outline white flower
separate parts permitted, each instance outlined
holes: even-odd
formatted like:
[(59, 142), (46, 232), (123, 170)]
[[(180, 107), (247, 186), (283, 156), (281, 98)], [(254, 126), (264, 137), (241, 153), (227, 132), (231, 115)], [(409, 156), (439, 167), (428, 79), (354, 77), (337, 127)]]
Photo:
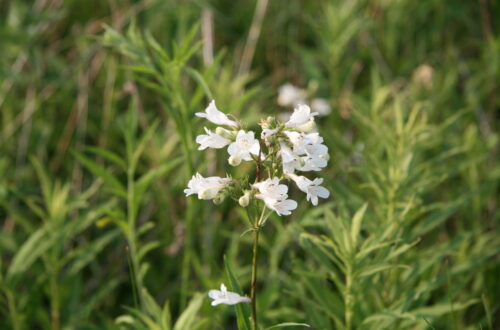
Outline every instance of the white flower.
[(221, 190), (227, 186), (233, 179), (227, 178), (223, 178), (215, 176), (205, 178), (198, 173), (194, 175), (188, 183), (188, 188), (183, 191), (188, 196), (192, 194), (198, 194), (198, 198), (201, 199), (207, 200), (215, 198), (219, 192)]
[(300, 190), (307, 194), (306, 199), (311, 201), (312, 204), (316, 206), (318, 203), (318, 197), (323, 198), (329, 198), (329, 191), (325, 188), (319, 185), (323, 182), (323, 178), (317, 178), (312, 181), (307, 178), (303, 176), (298, 176), (294, 174), (288, 174), (288, 178), (289, 177), (294, 180)]
[(195, 113), (196, 116), (205, 118), (211, 122), (216, 124), (219, 125), (225, 125), (229, 126), (238, 127), (238, 124), (234, 121), (229, 119), (228, 116), (216, 108), (215, 101), (212, 100), (209, 105), (205, 110), (205, 112), (199, 112)]
[(228, 148), (228, 152), (234, 159), (238, 159), (248, 161), (252, 160), (251, 154), (258, 156), (259, 154), (260, 148), (258, 140), (256, 140), (252, 131), (247, 132), (240, 130), (236, 137), (236, 141), (230, 144)]
[(327, 166), (327, 161), (324, 157), (310, 156), (305, 156), (300, 158), (299, 163), (299, 165), (295, 167), (297, 170), (306, 172), (307, 171), (319, 171), (323, 168)]
[(261, 133), (261, 137), (262, 139), (266, 139), (270, 137), (279, 131), (277, 130), (279, 129), (272, 129), (264, 128)]
[(284, 133), (288, 138), (292, 145), (292, 150), (282, 142), (280, 152), (282, 159), (284, 173), (292, 173), (296, 170), (305, 171), (318, 171), (327, 166), (328, 156), (328, 148), (323, 143), (323, 138), (317, 133), (310, 133), (308, 134), (290, 131), (285, 131)]
[(296, 167), (300, 165), (298, 161), (298, 156), (295, 154), (293, 152), (285, 143), (281, 142), (280, 145), (281, 146), (280, 150), (280, 154), (282, 159), (283, 171), (285, 173), (293, 173)]
[(291, 210), (295, 209), (297, 207), (297, 203), (293, 200), (287, 199), (288, 197), (287, 193), (288, 189), (287, 185), (279, 184), (279, 178), (275, 177), (261, 182), (255, 183), (253, 186), (259, 190), (259, 193), (254, 196), (257, 198), (263, 200), (267, 207), (277, 212), (278, 215), (287, 215), (291, 214)]
[(305, 90), (301, 89), (290, 84), (286, 84), (279, 87), (278, 94), (277, 103), (282, 106), (295, 106), (295, 105), (303, 102), (306, 96)]
[(279, 215), (289, 215), (292, 213), (289, 211), (296, 209), (297, 207), (297, 202), (293, 200), (289, 199), (285, 199), (287, 200), (279, 200), (275, 201), (267, 200), (264, 201), (267, 207), (273, 210)]
[(288, 187), (285, 185), (279, 183), (279, 177), (274, 177), (273, 179), (269, 178), (264, 181), (256, 183), (253, 186), (259, 190), (259, 194), (255, 196), (261, 199), (267, 198), (279, 200), (277, 199), (286, 199), (287, 195)]
[(285, 124), (285, 126), (290, 127), (296, 127), (301, 126), (309, 122), (314, 120), (314, 116), (318, 115), (317, 111), (312, 113), (310, 107), (304, 104), (300, 104), (297, 108), (295, 108), (290, 118)]
[(316, 98), (311, 101), (311, 108), (312, 110), (317, 112), (319, 116), (325, 116), (331, 113), (331, 108), (329, 103), (326, 99), (320, 98)]
[(323, 143), (323, 138), (318, 134), (320, 133), (311, 133), (309, 134), (305, 134), (304, 137), (303, 142), (303, 146), (307, 155), (320, 157), (323, 155), (327, 155), (328, 151), (328, 148)]
[(204, 129), (207, 134), (205, 135), (203, 134), (196, 137), (196, 143), (200, 144), (198, 150), (203, 150), (207, 148), (212, 148), (217, 149), (222, 148), (226, 146), (232, 142), (230, 140), (223, 137), (218, 134), (211, 131), (205, 127)]
[(221, 283), (220, 290), (210, 290), (207, 295), (213, 300), (211, 304), (213, 307), (220, 304), (233, 305), (240, 303), (248, 303), (252, 300), (247, 297), (243, 297), (236, 293), (228, 291), (225, 285)]

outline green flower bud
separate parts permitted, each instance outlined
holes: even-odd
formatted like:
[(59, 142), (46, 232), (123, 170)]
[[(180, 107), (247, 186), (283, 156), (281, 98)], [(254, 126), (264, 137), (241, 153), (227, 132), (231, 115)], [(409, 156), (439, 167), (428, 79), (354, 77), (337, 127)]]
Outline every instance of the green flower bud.
[(236, 156), (230, 156), (228, 160), (229, 164), (232, 166), (236, 166), (240, 165), (242, 160), (241, 159), (240, 157)]
[(244, 195), (239, 198), (239, 202), (240, 206), (245, 207), (247, 207), (249, 205), (250, 199), (250, 192), (248, 191), (246, 191)]

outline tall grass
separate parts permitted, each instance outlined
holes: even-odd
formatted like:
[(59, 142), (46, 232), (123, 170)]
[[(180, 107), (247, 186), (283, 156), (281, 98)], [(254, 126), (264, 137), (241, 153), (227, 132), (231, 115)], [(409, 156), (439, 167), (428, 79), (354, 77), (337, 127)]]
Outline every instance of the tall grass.
[[(332, 114), (317, 121), (332, 158), (322, 175), (332, 196), (313, 209), (303, 201), (292, 217), (271, 216), (259, 239), (259, 274), (257, 313), (261, 326), (290, 321), (307, 323), (316, 329), (495, 329), (500, 326), (498, 196), (500, 169), (498, 162), (498, 82), (500, 77), (499, 4), (493, 1), (298, 1), (272, 1), (256, 12), (256, 2), (210, 1), (9, 1), (0, 2), (0, 171), (0, 214), (3, 220), (0, 235), (0, 329), (117, 329), (222, 329), (243, 327), (233, 307), (211, 307), (205, 293), (223, 282), (249, 293), (252, 251), (252, 235), (243, 235), (245, 215), (226, 202), (215, 209), (211, 203), (185, 198), (182, 191), (195, 171), (224, 176), (226, 155), (222, 152), (197, 153), (194, 139), (204, 125), (193, 115), (215, 98), (219, 107), (247, 122), (286, 111), (275, 103), (277, 87), (286, 82), (309, 88), (332, 104)], [(248, 37), (252, 23), (258, 27), (254, 53)], [(213, 34), (201, 20), (213, 19)], [(203, 35), (211, 37), (214, 52), (208, 47)]]

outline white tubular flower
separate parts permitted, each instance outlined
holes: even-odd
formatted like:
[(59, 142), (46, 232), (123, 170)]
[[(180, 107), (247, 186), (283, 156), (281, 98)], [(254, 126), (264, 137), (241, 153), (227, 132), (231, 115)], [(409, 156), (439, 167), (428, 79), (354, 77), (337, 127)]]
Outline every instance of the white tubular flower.
[(326, 99), (320, 98), (316, 98), (311, 101), (311, 108), (312, 110), (317, 112), (320, 117), (325, 116), (331, 113), (331, 108), (329, 103)]
[(229, 178), (223, 178), (215, 176), (205, 178), (198, 173), (194, 175), (188, 183), (188, 188), (183, 191), (188, 196), (193, 194), (197, 194), (199, 199), (209, 200), (215, 198), (219, 192), (229, 184), (233, 180)]
[(270, 129), (264, 128), (261, 133), (261, 137), (262, 139), (266, 139), (270, 137), (276, 133), (277, 133), (278, 129)]
[(296, 127), (301, 126), (309, 122), (314, 120), (314, 116), (318, 115), (318, 113), (316, 112), (311, 113), (311, 110), (309, 106), (303, 104), (299, 104), (297, 108), (295, 108), (293, 113), (290, 118), (285, 124), (285, 126), (290, 127)]
[(275, 211), (279, 215), (287, 215), (291, 214), (291, 210), (295, 209), (297, 207), (297, 203), (293, 200), (287, 199), (288, 197), (287, 193), (288, 189), (287, 185), (279, 184), (279, 178), (275, 177), (273, 179), (269, 178), (266, 180), (252, 185), (259, 190), (259, 193), (254, 196), (264, 201), (267, 207)]
[(312, 156), (305, 156), (300, 158), (299, 163), (299, 165), (295, 167), (297, 170), (305, 172), (310, 171), (319, 171), (323, 168), (327, 166), (327, 161), (326, 159), (322, 157)]
[(282, 160), (283, 172), (286, 173), (293, 173), (294, 171), (300, 164), (299, 164), (297, 155), (292, 152), (292, 151), (285, 143), (281, 142), (280, 145), (280, 153)]
[(301, 89), (290, 84), (285, 84), (280, 87), (278, 91), (278, 95), (277, 102), (280, 106), (295, 106), (295, 105), (303, 102), (306, 96), (305, 90)]
[(263, 199), (268, 198), (278, 200), (287, 198), (287, 194), (288, 188), (286, 185), (279, 183), (279, 177), (274, 177), (273, 179), (269, 178), (264, 181), (256, 183), (253, 186), (259, 190), (259, 194), (256, 195), (257, 198)]
[(194, 114), (199, 117), (205, 118), (211, 122), (216, 124), (219, 125), (225, 125), (234, 127), (238, 127), (238, 124), (234, 121), (229, 119), (228, 116), (216, 108), (215, 101), (212, 100), (209, 105), (205, 110), (205, 112), (198, 112)]
[(210, 148), (219, 149), (224, 147), (231, 143), (231, 141), (211, 131), (205, 127), (204, 129), (207, 134), (205, 135), (203, 134), (196, 137), (196, 143), (200, 144), (198, 150), (203, 150), (207, 148)]
[(235, 158), (247, 161), (252, 161), (251, 154), (258, 156), (259, 154), (260, 148), (258, 140), (254, 136), (254, 132), (251, 131), (247, 132), (240, 130), (236, 137), (236, 141), (230, 144), (228, 148), (228, 152), (233, 158)]
[(287, 200), (280, 200), (276, 201), (268, 200), (263, 201), (265, 202), (267, 207), (273, 210), (279, 215), (289, 215), (291, 214), (291, 210), (293, 210), (297, 208), (297, 202), (293, 200), (289, 199), (285, 199)]
[(211, 305), (214, 306), (221, 304), (230, 305), (234, 305), (240, 303), (248, 303), (252, 300), (247, 297), (243, 297), (236, 293), (228, 291), (225, 285), (221, 283), (220, 290), (209, 290), (208, 295), (212, 300)]
[(292, 150), (282, 143), (281, 148), (281, 155), (283, 163), (283, 169), (284, 173), (292, 173), (296, 170), (303, 171), (318, 171), (327, 166), (329, 157), (328, 154), (328, 149), (323, 143), (323, 138), (317, 133), (310, 133), (308, 134), (290, 131), (285, 131), (284, 133), (292, 144)]
[(323, 138), (318, 134), (320, 133), (312, 133), (304, 135), (303, 141), (306, 154), (310, 156), (314, 156), (321, 157), (328, 154), (328, 148), (323, 143)]
[(303, 176), (298, 176), (294, 174), (287, 174), (297, 185), (300, 190), (307, 194), (307, 200), (311, 202), (314, 206), (318, 205), (318, 197), (323, 198), (329, 198), (329, 191), (325, 188), (319, 185), (323, 182), (323, 178), (317, 178), (312, 181), (307, 178)]

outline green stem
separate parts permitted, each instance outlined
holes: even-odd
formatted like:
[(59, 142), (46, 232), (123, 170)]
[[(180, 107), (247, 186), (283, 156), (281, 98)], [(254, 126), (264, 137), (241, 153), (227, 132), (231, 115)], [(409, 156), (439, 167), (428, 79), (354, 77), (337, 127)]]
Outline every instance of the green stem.
[(57, 270), (54, 270), (50, 276), (51, 299), (51, 312), (52, 328), (58, 330), (56, 329), (60, 329), (60, 310), (59, 295), (59, 291), (57, 275)]
[(352, 270), (350, 266), (349, 266), (347, 267), (346, 268), (346, 283), (344, 296), (345, 318), (346, 329), (349, 330), (352, 328), (352, 274)]
[(11, 323), (13, 330), (17, 330), (21, 329), (21, 324), (20, 319), (18, 315), (16, 304), (14, 296), (10, 290), (6, 290), (6, 295), (8, 303), (9, 313), (10, 311)]
[(137, 246), (136, 242), (137, 238), (136, 233), (136, 224), (134, 204), (135, 187), (134, 176), (134, 168), (128, 170), (127, 177), (127, 217), (129, 230), (129, 234), (128, 236), (130, 252), (130, 257), (132, 264), (132, 272), (133, 278), (139, 299), (139, 304), (142, 308), (143, 304), (142, 291), (142, 283), (139, 272), (140, 272), (140, 263), (138, 257)]
[(252, 260), (252, 267), (251, 288), (251, 292), (250, 296), (251, 300), (252, 318), (252, 326), (253, 330), (257, 330), (257, 312), (256, 299), (257, 293), (256, 295), (257, 279), (257, 268), (258, 246), (258, 242), (260, 229), (262, 225), (265, 215), (266, 208), (264, 205), (260, 217), (255, 219), (254, 226), (254, 236), (252, 252), (253, 253)]
[(257, 275), (257, 261), (258, 249), (259, 227), (254, 231), (253, 250), (252, 267), (251, 290), (251, 299), (252, 319), (253, 329), (256, 330), (257, 328), (257, 321), (256, 298)]

